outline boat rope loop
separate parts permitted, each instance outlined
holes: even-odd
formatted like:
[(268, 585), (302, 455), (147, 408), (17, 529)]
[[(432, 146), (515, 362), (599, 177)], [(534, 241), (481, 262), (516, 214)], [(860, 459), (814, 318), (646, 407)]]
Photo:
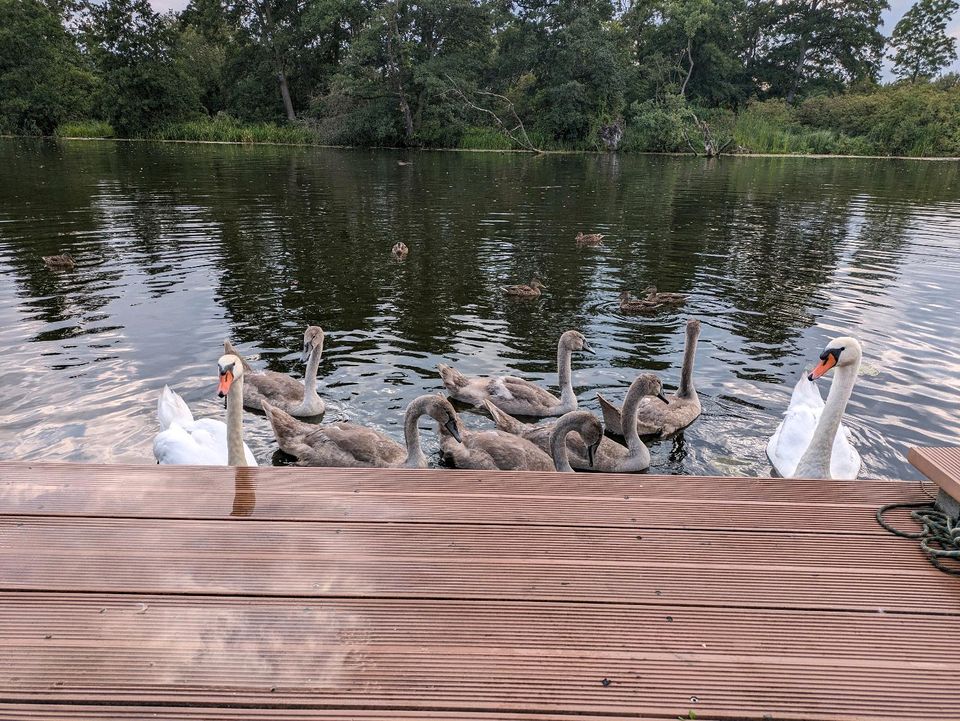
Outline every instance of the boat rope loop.
[[(911, 539), (919, 539), (921, 547), (931, 564), (941, 571), (953, 575), (960, 575), (960, 523), (937, 508), (935, 504), (926, 502), (915, 503), (894, 503), (883, 506), (876, 513), (877, 520), (882, 527), (894, 535)], [(918, 532), (908, 532), (897, 529), (888, 523), (884, 517), (887, 512), (901, 509), (911, 509), (911, 517), (922, 529)], [(951, 565), (945, 565), (943, 561), (948, 561)]]

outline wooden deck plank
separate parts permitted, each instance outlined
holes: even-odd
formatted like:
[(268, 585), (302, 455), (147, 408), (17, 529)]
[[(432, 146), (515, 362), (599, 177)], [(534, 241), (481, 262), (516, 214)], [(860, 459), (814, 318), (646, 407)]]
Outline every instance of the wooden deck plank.
[[(259, 599), (131, 597), (30, 594), (0, 595), (0, 647), (6, 662), (0, 669), (0, 697), (8, 702), (194, 704), (211, 706), (292, 704), (334, 715), (335, 708), (431, 709), (467, 719), (483, 713), (498, 719), (507, 710), (574, 715), (621, 715), (675, 718), (693, 708), (701, 718), (770, 717), (780, 719), (856, 718), (955, 718), (960, 688), (949, 679), (960, 654), (959, 632), (931, 617), (875, 614), (699, 609), (600, 608), (587, 605), (361, 600), (295, 602)], [(902, 653), (920, 638), (931, 640), (928, 660), (905, 662)]]
[[(624, 716), (584, 714), (572, 715), (540, 712), (516, 713), (500, 711), (494, 713), (470, 711), (438, 711), (399, 709), (386, 710), (313, 708), (305, 709), (290, 708), (196, 707), (182, 706), (172, 707), (141, 705), (131, 706), (68, 704), (51, 703), (47, 704), (2, 704), (4, 721), (62, 721), (67, 718), (82, 721), (142, 721), (147, 718), (162, 721), (391, 721), (397, 719), (422, 719), (426, 721), (568, 721), (605, 721)], [(657, 717), (632, 713), (627, 716), (632, 721), (662, 721)]]
[(914, 447), (909, 450), (908, 459), (916, 468), (955, 500), (960, 500), (960, 447)]
[[(96, 673), (103, 674), (111, 653), (120, 649), (159, 659), (189, 652), (190, 663), (222, 673), (220, 666), (278, 647), (290, 649), (291, 654), (430, 648), (477, 655), (560, 656), (569, 652), (581, 657), (614, 658), (650, 651), (697, 656), (744, 658), (776, 655), (787, 665), (903, 668), (903, 651), (922, 637), (929, 657), (909, 664), (912, 669), (960, 664), (960, 631), (945, 628), (944, 618), (934, 615), (694, 607), (678, 604), (659, 606), (611, 606), (575, 603), (529, 603), (505, 601), (440, 601), (425, 599), (290, 599), (94, 594), (4, 592), (0, 594), (0, 643), (5, 653), (36, 647), (87, 648)], [(283, 675), (309, 677), (311, 666), (283, 656), (274, 663), (289, 666)], [(15, 666), (0, 667), (0, 684), (20, 675)], [(217, 642), (223, 637), (233, 640), (229, 648)], [(171, 645), (170, 633), (175, 627), (178, 639)], [(258, 673), (256, 663), (243, 674)], [(238, 685), (237, 679), (225, 678), (223, 682)]]
[(0, 720), (9, 721), (172, 719), (271, 721), (317, 719), (500, 719), (515, 721), (679, 718), (808, 720), (959, 719), (960, 582), (930, 567), (914, 543), (881, 533), (872, 516), (879, 504), (924, 500), (917, 483), (843, 482), (472, 472), (136, 467), (0, 464)]
[(885, 534), (874, 519), (874, 510), (883, 503), (920, 501), (925, 498), (916, 483), (887, 482), (839, 483), (814, 494), (810, 481), (776, 479), (679, 479), (675, 477), (577, 474), (575, 482), (567, 478), (526, 473), (387, 471), (372, 472), (368, 469), (202, 469), (175, 467), (93, 466), (78, 480), (74, 466), (59, 464), (0, 464), (0, 513), (158, 518), (254, 518), (262, 520), (288, 520), (429, 523), (466, 523), (708, 529)]
[(734, 532), (516, 527), (274, 522), (185, 521), (4, 516), (0, 520), (0, 590), (71, 590), (93, 592), (177, 593), (319, 597), (324, 596), (552, 600), (617, 603), (673, 603), (682, 598), (689, 604), (754, 607), (833, 608), (943, 613), (960, 611), (960, 584), (925, 563), (917, 546), (893, 537), (835, 537), (828, 534), (766, 534)]

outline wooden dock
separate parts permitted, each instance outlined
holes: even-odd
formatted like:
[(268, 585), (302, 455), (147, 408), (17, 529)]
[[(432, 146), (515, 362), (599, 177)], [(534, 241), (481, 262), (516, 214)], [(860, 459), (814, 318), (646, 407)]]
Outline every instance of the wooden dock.
[(125, 719), (279, 721), (317, 719), (525, 719), (768, 719), (773, 720), (960, 719), (960, 579), (935, 571), (915, 544), (879, 528), (873, 514), (881, 504), (925, 500), (918, 483), (430, 471), (261, 469), (0, 464), (0, 720)]

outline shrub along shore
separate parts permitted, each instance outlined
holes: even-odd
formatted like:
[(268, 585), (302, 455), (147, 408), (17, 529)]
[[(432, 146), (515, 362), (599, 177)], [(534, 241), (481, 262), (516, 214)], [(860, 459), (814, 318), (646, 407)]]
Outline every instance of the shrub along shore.
[[(751, 103), (740, 111), (698, 108), (682, 102), (652, 103), (639, 107), (626, 123), (618, 150), (625, 152), (703, 153), (703, 134), (696, 122), (706, 123), (726, 154), (825, 155), (888, 157), (960, 157), (960, 86), (944, 81), (938, 84), (907, 84), (878, 87), (869, 92), (812, 97), (792, 107), (780, 99)], [(215, 116), (168, 124), (138, 139), (179, 141), (313, 145), (336, 145), (308, 123), (242, 122), (223, 112)], [(417, 148), (477, 150), (527, 150), (493, 127), (465, 126), (456, 142), (446, 145), (419, 144)], [(57, 127), (56, 136), (64, 138), (116, 138), (116, 132), (106, 121), (68, 121)], [(529, 133), (531, 144), (541, 151), (594, 151), (606, 149), (599, 143), (560, 142)]]

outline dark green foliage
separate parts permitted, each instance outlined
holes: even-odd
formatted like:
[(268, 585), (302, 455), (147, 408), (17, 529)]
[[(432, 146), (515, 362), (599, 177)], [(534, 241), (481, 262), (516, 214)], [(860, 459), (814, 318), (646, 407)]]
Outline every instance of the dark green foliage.
[(0, 129), (2, 133), (51, 134), (61, 122), (88, 116), (92, 109), (92, 95), (97, 85), (97, 79), (84, 65), (76, 45), (65, 29), (59, 16), (46, 4), (37, 0), (0, 0)]
[(960, 86), (955, 75), (929, 81), (956, 57), (954, 43), (944, 31), (960, 0), (919, 0), (898, 25), (892, 37), (898, 74), (914, 83), (883, 87), (876, 85), (884, 40), (878, 28), (887, 0), (512, 0), (192, 0), (180, 15), (154, 13), (148, 0), (0, 0), (0, 132), (108, 135), (179, 139), (514, 149), (605, 149), (621, 136), (623, 150), (684, 152), (722, 145), (741, 152), (960, 154)]
[(791, 103), (797, 96), (826, 91), (838, 91), (847, 84), (878, 78), (885, 39), (879, 31), (882, 11), (888, 8), (887, 0), (759, 0), (752, 4), (747, 19), (748, 25), (747, 36), (751, 38), (749, 71), (760, 81), (760, 87), (767, 95), (786, 98)]
[(171, 19), (162, 17), (153, 11), (148, 0), (106, 0), (102, 2), (87, 2), (83, 38), (102, 80), (100, 104), (102, 114), (118, 132), (124, 135), (145, 134), (169, 122), (186, 118), (198, 111), (200, 88), (196, 78), (187, 73), (188, 62), (175, 56), (174, 48), (176, 37), (175, 28)]
[(914, 82), (922, 78), (930, 78), (957, 59), (956, 39), (947, 35), (946, 30), (947, 25), (960, 5), (956, 0), (919, 0), (903, 17), (895, 27), (890, 43), (895, 50), (893, 55), (895, 75)]

